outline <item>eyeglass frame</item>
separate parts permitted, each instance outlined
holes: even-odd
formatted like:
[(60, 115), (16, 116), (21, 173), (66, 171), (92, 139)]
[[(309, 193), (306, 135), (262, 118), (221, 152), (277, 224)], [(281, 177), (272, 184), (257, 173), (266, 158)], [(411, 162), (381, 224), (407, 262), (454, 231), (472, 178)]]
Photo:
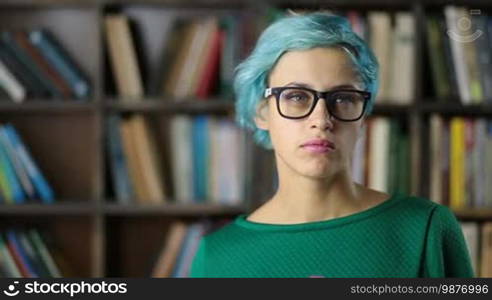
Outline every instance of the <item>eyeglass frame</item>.
[[(316, 106), (319, 99), (322, 98), (326, 101), (330, 101), (333, 94), (340, 92), (356, 92), (360, 94), (364, 97), (362, 112), (360, 116), (354, 119), (347, 120), (339, 118), (331, 112), (330, 105), (326, 104), (327, 109), (331, 117), (332, 116), (339, 121), (348, 122), (353, 122), (358, 120), (362, 118), (365, 112), (366, 107), (371, 97), (371, 92), (353, 89), (336, 89), (336, 90), (320, 92), (309, 88), (304, 87), (290, 86), (285, 86), (281, 87), (270, 87), (265, 89), (264, 94), (264, 98), (268, 98), (269, 96), (274, 95), (276, 99), (277, 109), (280, 115), (285, 118), (290, 119), (301, 119), (306, 117), (310, 115), (314, 110)], [(287, 89), (298, 89), (308, 91), (314, 95), (314, 100), (313, 104), (310, 109), (305, 115), (298, 117), (293, 117), (287, 116), (282, 113), (280, 109), (280, 94)]]

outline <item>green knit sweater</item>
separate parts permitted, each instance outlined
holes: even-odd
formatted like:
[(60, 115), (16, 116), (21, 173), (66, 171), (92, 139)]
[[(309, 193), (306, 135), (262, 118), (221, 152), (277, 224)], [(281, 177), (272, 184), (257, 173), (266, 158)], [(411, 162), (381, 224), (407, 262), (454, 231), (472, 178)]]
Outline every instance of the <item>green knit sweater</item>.
[(469, 254), (460, 225), (454, 215), (447, 206), (437, 204), (425, 198), (411, 197), (395, 192), (387, 201), (366, 210), (346, 216), (328, 220), (295, 224), (271, 224), (248, 221), (245, 214), (240, 215), (232, 222), (202, 238), (191, 268), (190, 277), (368, 277), (474, 277)]

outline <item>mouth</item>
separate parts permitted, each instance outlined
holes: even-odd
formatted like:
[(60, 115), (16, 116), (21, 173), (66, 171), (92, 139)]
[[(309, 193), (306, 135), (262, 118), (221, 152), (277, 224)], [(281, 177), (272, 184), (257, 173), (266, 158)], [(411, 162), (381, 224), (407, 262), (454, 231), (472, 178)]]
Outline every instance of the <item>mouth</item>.
[(302, 148), (309, 152), (314, 153), (325, 153), (332, 152), (336, 150), (335, 144), (327, 140), (321, 140), (323, 141), (319, 141), (309, 142), (303, 145), (302, 144)]

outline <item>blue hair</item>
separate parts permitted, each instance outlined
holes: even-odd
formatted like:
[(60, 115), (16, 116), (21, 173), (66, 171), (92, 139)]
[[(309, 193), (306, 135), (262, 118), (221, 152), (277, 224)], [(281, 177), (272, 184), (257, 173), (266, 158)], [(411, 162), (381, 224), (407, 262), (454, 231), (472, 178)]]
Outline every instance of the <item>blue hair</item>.
[(236, 113), (236, 122), (242, 127), (252, 131), (255, 142), (266, 149), (272, 149), (271, 139), (268, 131), (257, 128), (254, 120), (257, 105), (263, 98), (263, 94), (266, 87), (269, 73), (273, 68), (278, 60), (285, 52), (295, 50), (304, 50), (316, 47), (343, 47), (350, 56), (367, 91), (371, 92), (371, 98), (366, 108), (365, 114), (367, 115), (371, 113), (378, 86), (378, 63), (376, 57), (366, 43), (352, 31), (350, 24), (346, 18), (325, 13), (316, 12), (303, 15), (292, 15), (281, 18), (273, 23), (262, 32), (251, 54), (236, 67), (233, 86), (236, 97), (235, 109)]

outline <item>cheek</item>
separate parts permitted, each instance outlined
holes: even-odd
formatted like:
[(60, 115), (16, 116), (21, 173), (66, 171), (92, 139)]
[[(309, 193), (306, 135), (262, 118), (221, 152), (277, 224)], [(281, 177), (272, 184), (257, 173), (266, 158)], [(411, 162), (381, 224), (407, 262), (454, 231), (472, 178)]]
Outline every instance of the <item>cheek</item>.
[(359, 134), (359, 127), (352, 126), (350, 127), (344, 127), (339, 129), (341, 130), (337, 133), (335, 133), (336, 138), (343, 149), (343, 153), (350, 154), (353, 150), (357, 142)]
[(270, 123), (270, 134), (273, 146), (277, 150), (284, 151), (295, 146), (298, 139), (296, 126), (294, 121), (287, 120), (287, 119), (284, 120), (276, 118)]

